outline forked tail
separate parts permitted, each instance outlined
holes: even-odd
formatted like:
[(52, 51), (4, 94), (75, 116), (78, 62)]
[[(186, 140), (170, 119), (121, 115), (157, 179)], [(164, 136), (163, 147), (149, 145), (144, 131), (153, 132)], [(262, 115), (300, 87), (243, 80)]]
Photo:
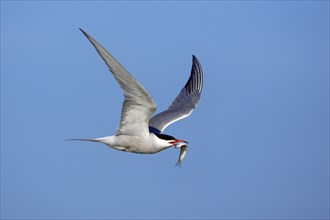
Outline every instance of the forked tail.
[(100, 142), (100, 140), (96, 139), (78, 139), (72, 138), (74, 139), (65, 139), (65, 141), (83, 141), (96, 142)]

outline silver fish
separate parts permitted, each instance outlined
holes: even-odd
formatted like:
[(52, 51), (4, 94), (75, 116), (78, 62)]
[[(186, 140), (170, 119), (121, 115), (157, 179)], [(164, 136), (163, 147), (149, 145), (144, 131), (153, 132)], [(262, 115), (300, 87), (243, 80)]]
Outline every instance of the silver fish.
[(181, 164), (186, 155), (187, 151), (187, 147), (188, 149), (187, 145), (184, 145), (180, 146), (180, 153), (177, 164), (175, 165), (181, 167)]

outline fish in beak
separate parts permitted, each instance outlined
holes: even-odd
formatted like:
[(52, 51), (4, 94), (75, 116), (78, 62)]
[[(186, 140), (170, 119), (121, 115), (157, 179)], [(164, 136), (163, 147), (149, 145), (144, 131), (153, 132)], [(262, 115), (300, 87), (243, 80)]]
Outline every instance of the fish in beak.
[(181, 164), (186, 155), (187, 151), (187, 145), (182, 144), (180, 147), (180, 153), (177, 164), (175, 165), (181, 167)]

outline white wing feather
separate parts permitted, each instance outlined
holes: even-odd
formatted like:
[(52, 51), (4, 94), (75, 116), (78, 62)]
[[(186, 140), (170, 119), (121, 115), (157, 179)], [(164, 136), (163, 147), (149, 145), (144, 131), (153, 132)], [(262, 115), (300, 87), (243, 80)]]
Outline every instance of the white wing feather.
[(186, 84), (182, 89), (178, 95), (171, 104), (168, 109), (154, 116), (150, 120), (149, 125), (151, 130), (155, 129), (161, 132), (169, 125), (190, 115), (197, 105), (201, 95), (203, 83), (203, 74), (201, 66), (197, 58), (193, 54), (193, 62), (192, 67), (191, 74)]
[(154, 102), (143, 87), (143, 86), (138, 83), (118, 61), (103, 48), (100, 44), (84, 31), (80, 29), (87, 38), (92, 44), (98, 53), (105, 62), (114, 77), (119, 84), (123, 91), (124, 95), (124, 100), (122, 108), (120, 125), (117, 131), (117, 135), (125, 135), (144, 136), (149, 134), (148, 125), (149, 120), (151, 116), (156, 109), (156, 106)]

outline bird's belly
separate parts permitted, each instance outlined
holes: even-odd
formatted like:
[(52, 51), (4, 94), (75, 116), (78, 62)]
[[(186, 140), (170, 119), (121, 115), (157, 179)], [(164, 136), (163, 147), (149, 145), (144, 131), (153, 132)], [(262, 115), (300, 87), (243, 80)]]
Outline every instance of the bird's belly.
[(141, 154), (153, 154), (158, 152), (157, 150), (156, 152), (154, 148), (139, 147), (127, 146), (112, 146), (110, 147), (116, 150), (127, 152)]
[(138, 137), (134, 137), (130, 136), (128, 139), (127, 136), (124, 138), (122, 136), (118, 136), (120, 137), (117, 137), (115, 143), (111, 144), (113, 145), (108, 145), (112, 148), (121, 151), (129, 152), (133, 153), (144, 154), (150, 154), (157, 153), (156, 149), (147, 141), (146, 141), (142, 138)]

